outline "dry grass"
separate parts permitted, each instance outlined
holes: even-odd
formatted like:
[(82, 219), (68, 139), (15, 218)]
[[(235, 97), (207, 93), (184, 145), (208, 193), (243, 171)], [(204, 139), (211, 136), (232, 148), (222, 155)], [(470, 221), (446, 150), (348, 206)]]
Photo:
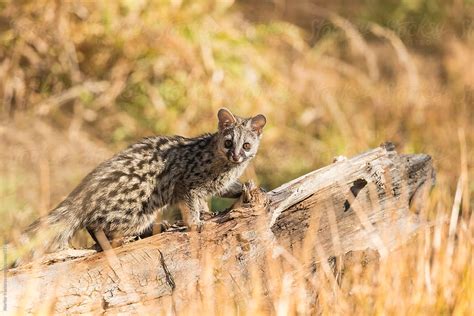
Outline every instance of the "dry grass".
[[(460, 29), (455, 19), (458, 12), (473, 19), (472, 6), (456, 0), (446, 24), (435, 25), (437, 38), (430, 51), (405, 45), (396, 32), (374, 23), (362, 26), (333, 12), (311, 7), (305, 13), (327, 19), (316, 42), (310, 45), (306, 39), (312, 35), (291, 23), (278, 20), (250, 22), (232, 2), (201, 1), (145, 1), (97, 2), (7, 1), (0, 4), (0, 139), (0, 226), (6, 238), (11, 238), (35, 217), (46, 212), (63, 198), (85, 174), (99, 162), (138, 137), (153, 133), (194, 135), (215, 129), (215, 111), (225, 105), (240, 114), (264, 113), (269, 121), (259, 155), (246, 175), (271, 188), (305, 172), (327, 164), (337, 155), (350, 156), (388, 140), (395, 141), (399, 153), (425, 152), (433, 157), (437, 173), (437, 184), (424, 211), (434, 224), (406, 246), (373, 264), (363, 266), (357, 261), (344, 271), (341, 285), (336, 287), (331, 273), (320, 273), (311, 294), (294, 273), (295, 268), (280, 257), (272, 259), (266, 285), (256, 276), (251, 295), (239, 304), (220, 304), (233, 299), (208, 277), (209, 283), (203, 290), (206, 300), (191, 296), (185, 313), (215, 314), (305, 314), (317, 311), (327, 314), (445, 314), (466, 315), (474, 309), (473, 243), (474, 237), (473, 195), (474, 119), (472, 60), (474, 52), (474, 32), (468, 23)], [(211, 274), (212, 261), (202, 273)], [(449, 28), (450, 20), (456, 28)]]

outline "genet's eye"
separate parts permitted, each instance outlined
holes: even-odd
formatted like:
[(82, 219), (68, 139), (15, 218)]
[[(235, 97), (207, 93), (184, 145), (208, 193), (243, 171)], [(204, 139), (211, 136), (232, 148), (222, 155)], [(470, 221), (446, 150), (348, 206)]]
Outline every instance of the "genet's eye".
[(225, 148), (231, 148), (233, 143), (232, 142), (231, 140), (226, 140), (224, 143)]
[(250, 150), (251, 146), (249, 143), (244, 143), (243, 145), (243, 149), (247, 151)]

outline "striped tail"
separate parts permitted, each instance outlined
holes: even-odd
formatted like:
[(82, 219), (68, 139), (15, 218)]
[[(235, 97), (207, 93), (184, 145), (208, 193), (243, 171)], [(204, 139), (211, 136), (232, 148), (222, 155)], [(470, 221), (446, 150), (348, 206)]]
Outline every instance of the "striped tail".
[(61, 203), (58, 207), (52, 210), (49, 214), (38, 219), (30, 225), (21, 235), (18, 241), (14, 243), (21, 247), (13, 247), (18, 249), (17, 253), (18, 259), (14, 262), (13, 266), (17, 266), (27, 261), (36, 259), (47, 253), (67, 248), (71, 239), (76, 231), (80, 228), (80, 219), (71, 212), (71, 208)]

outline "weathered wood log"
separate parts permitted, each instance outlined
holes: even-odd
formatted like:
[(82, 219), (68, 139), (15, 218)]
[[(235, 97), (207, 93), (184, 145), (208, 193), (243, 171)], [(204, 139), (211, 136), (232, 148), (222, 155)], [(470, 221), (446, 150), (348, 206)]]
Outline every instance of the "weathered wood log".
[[(249, 278), (250, 265), (263, 266), (269, 251), (284, 251), (302, 264), (313, 264), (330, 256), (342, 255), (354, 250), (376, 249), (382, 257), (414, 235), (424, 224), (420, 211), (434, 180), (434, 171), (430, 157), (424, 154), (400, 155), (388, 144), (347, 160), (339, 161), (289, 182), (270, 192), (264, 193), (257, 189), (250, 191), (251, 201), (206, 220), (203, 232), (166, 232), (114, 249), (112, 256), (100, 253), (77, 259), (58, 262), (47, 262), (35, 267), (27, 266), (8, 271), (7, 280), (7, 306), (10, 311), (19, 306), (34, 310), (43, 303), (52, 302), (56, 312), (78, 313), (97, 312), (115, 313), (134, 310), (144, 305), (150, 308), (162, 308), (163, 302), (172, 300), (174, 308), (178, 309), (186, 303), (186, 295), (200, 279), (209, 262), (213, 263), (214, 278), (230, 291), (234, 291)], [(307, 249), (304, 254), (297, 249)]]

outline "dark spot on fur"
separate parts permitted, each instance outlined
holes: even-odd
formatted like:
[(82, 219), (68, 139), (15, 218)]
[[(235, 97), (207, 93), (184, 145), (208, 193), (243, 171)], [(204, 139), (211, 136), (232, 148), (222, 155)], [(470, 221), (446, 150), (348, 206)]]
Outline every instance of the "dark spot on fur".
[(140, 160), (137, 164), (137, 166), (140, 170), (144, 168), (142, 167), (148, 162), (144, 159)]
[(130, 180), (135, 179), (136, 179), (140, 182), (144, 182), (145, 179), (141, 176), (137, 174), (132, 174)]
[(161, 139), (157, 141), (155, 148), (157, 150), (158, 150), (165, 144), (169, 142), (169, 140), (165, 138), (161, 138)]
[[(138, 211), (138, 215), (141, 216), (146, 214), (150, 212), (149, 207), (148, 208), (149, 204), (148, 201), (144, 201), (142, 204), (142, 206), (140, 210)], [(152, 209), (151, 211), (153, 211)]]
[(110, 198), (112, 198), (116, 196), (117, 195), (117, 191), (113, 190), (112, 190), (108, 192), (107, 196)]

